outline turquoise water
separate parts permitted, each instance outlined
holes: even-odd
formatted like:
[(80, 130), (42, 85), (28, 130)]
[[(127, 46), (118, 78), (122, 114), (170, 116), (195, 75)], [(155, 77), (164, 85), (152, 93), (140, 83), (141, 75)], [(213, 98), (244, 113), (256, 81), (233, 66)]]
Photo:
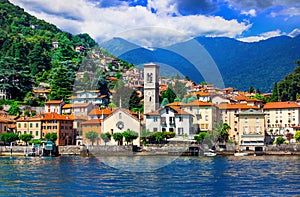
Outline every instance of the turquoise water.
[[(161, 156), (157, 157), (153, 156), (119, 157), (96, 157), (63, 156), (59, 157), (48, 158), (0, 157), (0, 195), (3, 196), (295, 196), (300, 195), (300, 156), (260, 156), (256, 157), (252, 156), (243, 157), (225, 156), (217, 156), (212, 158), (206, 157), (173, 157)], [(151, 166), (157, 166), (152, 169)]]

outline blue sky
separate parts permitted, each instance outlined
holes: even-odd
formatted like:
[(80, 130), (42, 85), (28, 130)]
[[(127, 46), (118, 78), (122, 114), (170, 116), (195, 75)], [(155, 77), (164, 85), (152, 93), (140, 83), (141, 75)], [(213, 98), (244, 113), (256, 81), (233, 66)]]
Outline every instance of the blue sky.
[[(155, 46), (161, 44), (168, 45), (168, 39), (161, 41), (158, 36), (168, 37), (168, 35), (181, 35), (186, 37), (207, 36), (211, 37), (222, 36), (238, 39), (247, 42), (254, 42), (276, 36), (285, 35), (292, 37), (300, 33), (300, 0), (126, 0), (21, 0), (11, 0), (9, 1), (23, 8), (31, 14), (39, 18), (56, 25), (63, 30), (76, 34), (79, 33), (88, 33), (99, 42), (104, 41), (113, 37), (122, 37), (126, 39), (139, 40), (139, 44), (147, 46)], [(155, 27), (152, 31), (150, 27)]]

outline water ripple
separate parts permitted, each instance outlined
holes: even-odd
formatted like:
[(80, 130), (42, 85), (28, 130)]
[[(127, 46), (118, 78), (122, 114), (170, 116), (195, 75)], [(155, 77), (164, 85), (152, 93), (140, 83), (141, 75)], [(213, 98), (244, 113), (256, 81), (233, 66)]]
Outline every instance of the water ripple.
[[(300, 195), (300, 156), (268, 156), (254, 157), (250, 156), (244, 157), (222, 156), (218, 156), (214, 158), (200, 157), (179, 157), (168, 165), (154, 170), (156, 165), (157, 166), (169, 159), (167, 156), (161, 156), (155, 157), (143, 156), (135, 158), (127, 157), (101, 157), (103, 158), (73, 156), (69, 157), (64, 156), (62, 157), (46, 158), (0, 157), (0, 196), (86, 196), (199, 196), (293, 196)], [(108, 165), (108, 162), (115, 166)]]

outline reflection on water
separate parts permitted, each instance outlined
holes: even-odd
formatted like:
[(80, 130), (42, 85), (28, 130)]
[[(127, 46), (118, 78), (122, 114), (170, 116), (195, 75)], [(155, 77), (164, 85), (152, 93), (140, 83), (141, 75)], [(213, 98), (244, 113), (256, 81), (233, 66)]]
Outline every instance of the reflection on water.
[[(300, 156), (265, 156), (257, 157), (249, 156), (245, 157), (223, 156), (218, 156), (213, 158), (205, 157), (179, 157), (174, 160), (174, 158), (165, 156), (115, 157), (81, 157), (77, 156), (67, 157), (60, 157), (48, 158), (0, 157), (0, 196), (30, 195), (39, 196), (43, 195), (58, 196), (80, 196), (84, 195), (111, 196), (121, 195), (134, 196), (138, 195), (147, 196), (183, 196), (205, 195), (214, 196), (241, 196), (258, 195), (271, 196), (278, 195), (282, 196), (291, 195), (300, 195)], [(174, 161), (160, 168), (155, 168), (170, 160)]]

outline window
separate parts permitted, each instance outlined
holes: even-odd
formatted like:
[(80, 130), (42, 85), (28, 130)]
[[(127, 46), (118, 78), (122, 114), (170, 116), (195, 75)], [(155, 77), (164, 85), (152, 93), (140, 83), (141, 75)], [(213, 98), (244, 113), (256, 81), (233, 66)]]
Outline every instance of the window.
[(26, 131), (24, 131), (24, 134), (26, 134)]
[(20, 128), (21, 127), (21, 123), (18, 123), (18, 128)]
[(256, 132), (257, 134), (260, 133), (260, 127), (258, 126), (256, 126)]
[(205, 121), (208, 121), (208, 115), (205, 115)]
[(157, 122), (158, 121), (158, 117), (154, 117), (154, 120), (152, 121)]
[(256, 123), (259, 123), (259, 117), (256, 117)]
[(183, 122), (183, 117), (181, 116), (179, 116), (179, 122)]
[(53, 129), (57, 129), (57, 126), (53, 126)]
[(249, 133), (249, 129), (248, 126), (244, 126), (244, 134), (248, 134)]
[(27, 124), (25, 122), (24, 124), (24, 128), (27, 128)]
[(30, 123), (30, 128), (32, 128), (32, 123)]
[(158, 130), (159, 129), (155, 127), (154, 129), (153, 127), (153, 132), (157, 132)]
[(36, 136), (40, 135), (39, 134), (38, 130), (37, 132), (36, 130)]
[(38, 128), (39, 127), (39, 123), (36, 123), (36, 128)]
[(113, 134), (114, 130), (112, 128), (111, 130), (111, 134)]
[(248, 123), (248, 117), (245, 117), (244, 120), (245, 123)]
[(150, 103), (152, 99), (152, 98), (150, 95), (149, 100)]
[(31, 130), (30, 132), (31, 136), (33, 132)]
[(178, 128), (178, 135), (183, 135), (183, 128), (179, 127), (181, 128)]
[(166, 114), (169, 114), (169, 110), (170, 109), (166, 108)]

